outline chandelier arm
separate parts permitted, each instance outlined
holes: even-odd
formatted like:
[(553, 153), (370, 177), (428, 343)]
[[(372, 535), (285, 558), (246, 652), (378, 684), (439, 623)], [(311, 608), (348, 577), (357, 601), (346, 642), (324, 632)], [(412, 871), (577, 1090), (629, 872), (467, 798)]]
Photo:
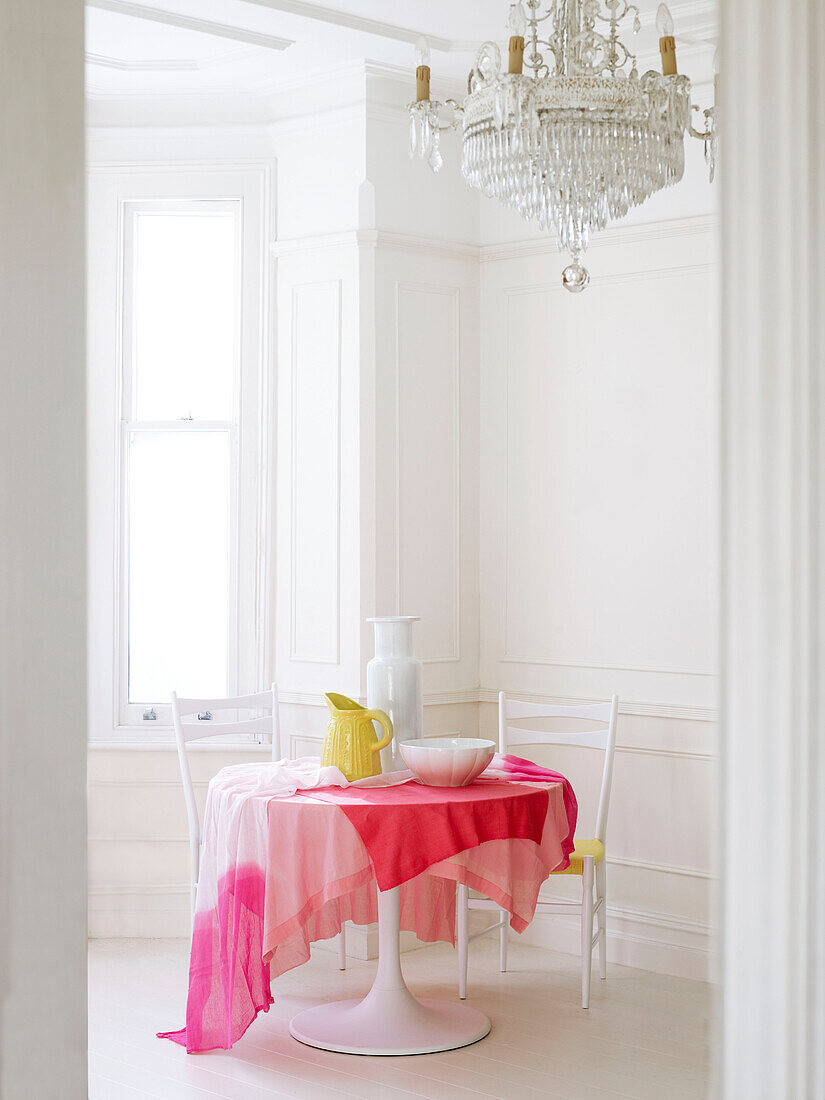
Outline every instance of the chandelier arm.
[(538, 20), (531, 18), (529, 23), (530, 35), (529, 33), (530, 50), (526, 57), (526, 63), (528, 68), (532, 69), (534, 78), (538, 78), (540, 71), (545, 65), (544, 58), (539, 49), (540, 42), (538, 34)]
[(449, 132), (457, 129), (463, 120), (464, 108), (455, 100), (451, 98), (447, 98), (442, 105), (452, 107), (455, 117), (448, 122), (442, 122), (439, 118), (437, 129), (441, 132)]
[(601, 5), (602, 0), (600, 0), (595, 12), (595, 16), (599, 19), (605, 22), (612, 22), (619, 23), (623, 21), (631, 10), (638, 10), (637, 6), (623, 0), (623, 6), (621, 10), (617, 8), (614, 14), (606, 4), (603, 12)]
[[(705, 128), (701, 131), (697, 130), (689, 120), (686, 131), (690, 136), (706, 142), (713, 136), (715, 128), (715, 122), (714, 107), (708, 108), (703, 110)], [(692, 104), (691, 109), (698, 112), (702, 110), (698, 105)]]
[[(532, 14), (528, 16), (528, 23), (533, 24), (537, 24), (545, 21), (553, 15), (553, 9), (551, 6), (544, 15), (540, 15)], [(533, 12), (535, 12), (536, 8), (532, 8)]]

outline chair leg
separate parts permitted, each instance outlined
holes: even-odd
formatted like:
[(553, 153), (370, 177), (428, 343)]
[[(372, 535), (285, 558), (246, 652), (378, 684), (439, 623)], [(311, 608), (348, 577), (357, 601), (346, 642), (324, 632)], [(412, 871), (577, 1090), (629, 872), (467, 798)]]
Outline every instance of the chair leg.
[(346, 970), (346, 924), (344, 923), (338, 936), (339, 970)]
[(456, 927), (457, 933), (458, 965), (459, 970), (458, 975), (459, 995), (460, 999), (466, 999), (468, 963), (468, 886), (459, 883), (457, 893)]
[(602, 980), (606, 979), (607, 971), (606, 909), (606, 873), (605, 862), (603, 858), (596, 866), (595, 870), (596, 892), (597, 901), (601, 901), (597, 916), (599, 935), (599, 954), (600, 976)]
[(583, 860), (583, 881), (581, 939), (582, 961), (582, 1009), (589, 1009), (592, 951), (593, 925), (593, 906), (594, 862), (593, 857), (585, 856)]
[(507, 957), (508, 943), (509, 921), (509, 913), (503, 909), (499, 909), (500, 919), (504, 922), (500, 930), (500, 972), (505, 973), (507, 969)]

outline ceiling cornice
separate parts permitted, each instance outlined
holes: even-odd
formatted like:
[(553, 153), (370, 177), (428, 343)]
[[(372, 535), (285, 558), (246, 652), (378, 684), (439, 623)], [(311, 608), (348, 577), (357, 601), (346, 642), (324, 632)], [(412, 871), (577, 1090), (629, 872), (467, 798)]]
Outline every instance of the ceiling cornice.
[(87, 52), (85, 58), (88, 65), (128, 72), (177, 72), (202, 71), (232, 63), (252, 54), (253, 50), (238, 48), (201, 59), (184, 58), (180, 59), (129, 59)]
[(197, 71), (200, 67), (199, 63), (191, 59), (126, 60), (122, 58), (90, 52), (86, 52), (85, 57), (86, 63), (93, 66), (121, 71)]
[(126, 0), (85, 0), (88, 6), (122, 15), (177, 27), (225, 39), (233, 40), (281, 52), (294, 44), (294, 40), (275, 36), (233, 25), (218, 23), (151, 6)]
[[(385, 38), (400, 42), (414, 44), (421, 35), (425, 36), (432, 50), (447, 53), (474, 53), (481, 44), (481, 39), (465, 40), (454, 40), (430, 34), (424, 29), (407, 27), (396, 24), (386, 23), (310, 2), (310, 0), (241, 0), (247, 3)], [(684, 0), (671, 6), (671, 12), (677, 25), (676, 38), (688, 44), (698, 43), (706, 34), (715, 35), (718, 22), (717, 0)], [(656, 12), (651, 10), (641, 15), (642, 26), (655, 26)], [(683, 34), (678, 33), (679, 23), (690, 28)], [(502, 39), (506, 34), (502, 28)]]
[[(716, 35), (718, 27), (718, 0), (685, 0), (685, 2), (669, 5), (677, 31), (675, 35), (676, 39), (691, 44), (694, 40), (694, 35), (700, 36), (707, 32)], [(653, 8), (639, 16), (642, 27), (655, 27), (657, 13)], [(689, 25), (689, 31), (685, 34), (679, 32), (680, 26)]]
[(443, 52), (459, 52), (474, 51), (479, 45), (477, 41), (460, 42), (429, 34), (426, 30), (411, 28), (379, 21), (345, 12), (313, 3), (308, 0), (243, 0), (244, 3), (249, 3), (301, 17), (400, 42), (414, 44), (421, 35), (425, 35), (432, 50)]

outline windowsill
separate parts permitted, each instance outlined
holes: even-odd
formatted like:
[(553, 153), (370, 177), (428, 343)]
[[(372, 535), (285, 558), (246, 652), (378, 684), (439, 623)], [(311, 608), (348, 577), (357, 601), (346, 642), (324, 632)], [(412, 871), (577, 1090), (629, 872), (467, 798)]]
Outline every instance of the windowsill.
[[(88, 740), (87, 751), (115, 750), (134, 751), (178, 751), (174, 738), (171, 734), (169, 739), (151, 741), (134, 738), (103, 740)], [(267, 743), (243, 742), (236, 737), (232, 739), (221, 739), (220, 734), (213, 737), (187, 743), (187, 751), (225, 751), (257, 753), (271, 755), (271, 745)]]

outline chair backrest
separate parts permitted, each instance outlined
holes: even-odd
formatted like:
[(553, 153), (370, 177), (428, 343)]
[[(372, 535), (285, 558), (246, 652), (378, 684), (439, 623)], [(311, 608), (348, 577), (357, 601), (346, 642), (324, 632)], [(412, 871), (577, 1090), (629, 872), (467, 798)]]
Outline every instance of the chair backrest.
[[(612, 780), (618, 708), (618, 696), (614, 695), (609, 702), (575, 705), (540, 704), (513, 699), (501, 692), (499, 696), (499, 751), (506, 754), (513, 745), (554, 744), (571, 745), (599, 749), (605, 753), (595, 832), (595, 837), (604, 843), (605, 838)], [(518, 720), (531, 720), (539, 718), (585, 719), (605, 723), (598, 727), (580, 731), (562, 732), (529, 729), (517, 725)]]
[[(216, 699), (179, 698), (174, 691), (171, 697), (172, 713), (187, 815), (190, 846), (190, 878), (193, 912), (199, 873), (199, 856), (202, 837), (199, 817), (187, 752), (187, 743), (212, 737), (257, 734), (271, 735), (273, 761), (281, 758), (278, 687), (274, 683), (270, 690), (242, 696)], [(270, 710), (269, 714), (246, 720), (219, 721), (214, 719), (215, 711)]]

